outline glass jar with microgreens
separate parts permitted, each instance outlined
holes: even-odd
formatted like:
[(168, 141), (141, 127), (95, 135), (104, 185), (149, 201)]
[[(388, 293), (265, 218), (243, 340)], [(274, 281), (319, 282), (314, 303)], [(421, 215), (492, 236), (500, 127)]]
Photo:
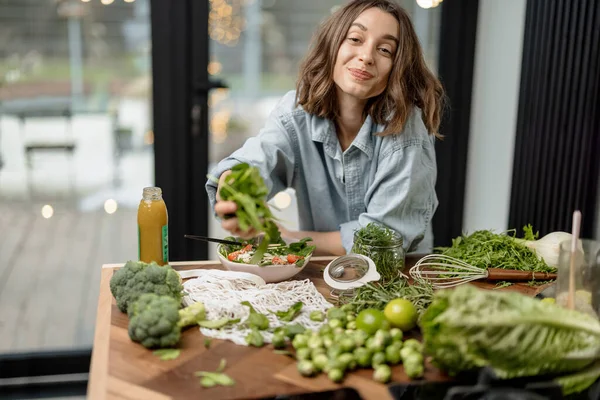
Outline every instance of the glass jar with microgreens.
[(355, 231), (352, 252), (357, 254), (361, 254), (370, 258), (375, 263), (377, 270), (381, 276), (381, 280), (385, 282), (393, 279), (400, 275), (405, 265), (405, 251), (403, 247), (403, 239), (397, 232), (383, 225), (376, 223), (369, 223), (369, 224)]

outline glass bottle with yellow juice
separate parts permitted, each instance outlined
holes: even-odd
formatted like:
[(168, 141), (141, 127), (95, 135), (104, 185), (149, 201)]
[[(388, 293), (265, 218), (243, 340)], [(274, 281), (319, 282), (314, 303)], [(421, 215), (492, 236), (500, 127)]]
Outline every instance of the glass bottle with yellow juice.
[(164, 265), (168, 263), (168, 215), (166, 205), (162, 197), (162, 190), (158, 187), (147, 187), (143, 189), (143, 196), (138, 208), (138, 213), (137, 217), (138, 229), (139, 261), (149, 263), (153, 261), (160, 265)]

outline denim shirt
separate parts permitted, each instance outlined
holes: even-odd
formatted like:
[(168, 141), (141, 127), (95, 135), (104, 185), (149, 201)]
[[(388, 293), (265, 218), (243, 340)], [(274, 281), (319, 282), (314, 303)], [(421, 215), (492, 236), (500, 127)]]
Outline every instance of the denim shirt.
[[(343, 245), (347, 253), (352, 249), (354, 231), (371, 222), (382, 223), (395, 230), (402, 236), (404, 249), (412, 252), (430, 229), (430, 222), (438, 204), (435, 188), (437, 174), (433, 136), (428, 134), (421, 117), (420, 109), (415, 108), (401, 133), (382, 137), (374, 135), (384, 130), (384, 126), (376, 124), (368, 117), (350, 146), (343, 152), (332, 121), (308, 113), (296, 105), (295, 90), (284, 96), (269, 116), (265, 126), (256, 137), (249, 138), (242, 147), (223, 160), (209, 173), (216, 178), (237, 164), (245, 162), (258, 167), (269, 190), (269, 199), (286, 188), (296, 189), (300, 230), (325, 232), (340, 231)], [(217, 184), (209, 180), (205, 185), (212, 208), (214, 208)]]

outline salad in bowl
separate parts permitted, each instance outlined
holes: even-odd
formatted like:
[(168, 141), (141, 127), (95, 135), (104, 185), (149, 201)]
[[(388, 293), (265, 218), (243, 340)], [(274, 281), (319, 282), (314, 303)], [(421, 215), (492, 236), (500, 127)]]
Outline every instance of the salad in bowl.
[(260, 276), (267, 282), (278, 282), (291, 278), (302, 270), (308, 263), (316, 247), (308, 243), (313, 239), (309, 237), (296, 241), (282, 239), (275, 243), (270, 244), (258, 262), (252, 262), (252, 258), (254, 257), (260, 243), (261, 237), (249, 240), (242, 240), (232, 237), (227, 237), (226, 240), (239, 241), (240, 245), (226, 244), (220, 244), (218, 247), (218, 255), (219, 259), (225, 268), (229, 270), (253, 273)]

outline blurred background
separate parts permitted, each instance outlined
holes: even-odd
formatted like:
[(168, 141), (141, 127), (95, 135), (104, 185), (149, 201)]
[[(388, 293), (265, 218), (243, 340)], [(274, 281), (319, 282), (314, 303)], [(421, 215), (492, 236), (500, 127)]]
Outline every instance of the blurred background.
[[(171, 260), (215, 259), (215, 247), (183, 241), (183, 233), (224, 236), (209, 208), (204, 189), (207, 171), (257, 133), (279, 98), (295, 86), (298, 67), (317, 25), (345, 1), (339, 0), (0, 0), (0, 354), (47, 351), (75, 351), (85, 359), (92, 345), (101, 265), (137, 259), (137, 208), (144, 186), (162, 186), (169, 213)], [(555, 230), (570, 230), (570, 216), (574, 208), (583, 209), (583, 236), (600, 238), (598, 187), (600, 61), (599, 42), (600, 6), (593, 1), (545, 0), (398, 0), (411, 15), (429, 66), (445, 85), (450, 102), (441, 131), (447, 137), (438, 143), (438, 196), (441, 202), (433, 224), (436, 245), (447, 245), (452, 237), (479, 229), (505, 230), (531, 223), (543, 234)], [(298, 227), (295, 193), (288, 189), (270, 200), (290, 229)]]

